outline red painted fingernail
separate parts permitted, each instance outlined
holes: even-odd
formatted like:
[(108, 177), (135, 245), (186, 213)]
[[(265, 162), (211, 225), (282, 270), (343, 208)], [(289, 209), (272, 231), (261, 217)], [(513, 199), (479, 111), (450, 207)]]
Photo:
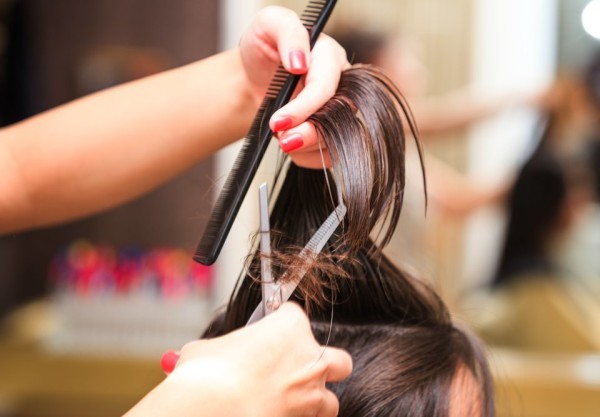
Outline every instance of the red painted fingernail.
[(165, 373), (169, 374), (173, 371), (178, 361), (180, 356), (179, 352), (170, 350), (164, 353), (161, 359), (160, 363), (161, 367)]
[(290, 69), (294, 70), (303, 71), (307, 70), (306, 57), (302, 50), (293, 50), (289, 52), (289, 59)]
[(280, 142), (282, 150), (286, 153), (291, 152), (303, 146), (304, 142), (302, 135), (298, 134), (292, 134), (283, 138), (282, 138)]
[(273, 131), (276, 132), (282, 131), (288, 129), (293, 126), (292, 125), (292, 121), (291, 117), (285, 116), (280, 116), (273, 120)]

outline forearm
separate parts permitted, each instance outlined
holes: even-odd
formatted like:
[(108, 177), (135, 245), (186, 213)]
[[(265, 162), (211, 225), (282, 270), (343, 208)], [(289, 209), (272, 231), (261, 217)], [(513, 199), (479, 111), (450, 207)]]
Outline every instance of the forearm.
[(472, 180), (467, 176), (459, 172), (439, 159), (429, 155), (427, 161), (428, 190), (430, 198), (439, 205), (442, 210), (448, 214), (461, 217), (471, 214), (475, 210), (488, 205), (500, 203), (507, 193), (507, 184), (481, 184)]
[(52, 223), (102, 210), (137, 196), (175, 176), (245, 134), (258, 104), (248, 90), (238, 50), (232, 50), (193, 64), (95, 94), (60, 107), (0, 131), (0, 163), (3, 173), (0, 185), (0, 233)]
[(422, 135), (428, 139), (437, 135), (452, 133), (471, 126), (472, 124), (499, 113), (512, 105), (517, 104), (519, 99), (516, 94), (508, 94), (493, 96), (474, 95), (468, 88), (450, 93), (443, 96), (420, 101), (413, 102), (411, 107), (416, 118), (417, 124)]
[(189, 417), (222, 417), (233, 416), (244, 417), (248, 415), (244, 408), (245, 404), (239, 401), (243, 388), (234, 389), (230, 381), (223, 381), (223, 377), (216, 376), (212, 381), (210, 377), (205, 377), (201, 374), (184, 378), (179, 378), (179, 381), (173, 381), (168, 378), (163, 381), (126, 413), (123, 417), (161, 417), (168, 416)]

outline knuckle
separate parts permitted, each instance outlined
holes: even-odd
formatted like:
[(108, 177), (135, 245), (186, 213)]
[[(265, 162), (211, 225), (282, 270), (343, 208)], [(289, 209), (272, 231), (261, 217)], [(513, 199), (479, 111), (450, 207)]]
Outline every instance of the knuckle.
[[(320, 359), (314, 366), (316, 374), (316, 376), (317, 374), (320, 378), (325, 376), (330, 366), (327, 360)], [(323, 386), (324, 388), (325, 379), (323, 379)], [(324, 349), (321, 347), (319, 347), (319, 349)]]
[(197, 345), (197, 341), (191, 341), (193, 342), (189, 342), (182, 346), (183, 347), (179, 350), (182, 355), (186, 353), (186, 352), (193, 351), (195, 346)]
[(298, 26), (303, 27), (296, 13), (289, 9), (280, 6), (270, 5), (261, 9), (257, 14), (257, 21), (259, 22), (259, 26), (266, 24), (280, 30), (288, 31), (296, 29)]
[(201, 349), (205, 345), (205, 341), (203, 340), (196, 340), (187, 343), (183, 345), (179, 351), (181, 356), (188, 355), (186, 354), (191, 354), (199, 349)]
[(330, 415), (333, 416), (337, 416), (339, 413), (339, 409), (340, 407), (339, 402), (336, 397), (336, 399), (333, 402), (332, 400), (331, 408), (332, 406)]
[(323, 49), (327, 49), (328, 55), (332, 56), (342, 64), (348, 64), (347, 57), (347, 53), (345, 49), (333, 38), (327, 35), (323, 34), (321, 46)]
[(328, 83), (328, 84), (323, 86), (322, 88), (323, 94), (330, 98), (334, 96), (337, 90), (337, 85), (331, 84), (333, 83)]
[(303, 321), (307, 319), (302, 311), (299, 306), (289, 302), (283, 305), (278, 311), (279, 314), (277, 316), (280, 320), (286, 323), (284, 331), (293, 334), (300, 328), (304, 325)]
[(321, 410), (324, 407), (326, 398), (325, 397), (325, 389), (314, 389), (307, 397), (307, 402), (309, 407), (317, 411)]
[(279, 15), (285, 14), (286, 9), (282, 7), (274, 5), (268, 5), (260, 10), (258, 13), (259, 16), (268, 17), (279, 17)]
[(270, 12), (275, 17), (281, 22), (286, 24), (295, 23), (299, 23), (298, 15), (293, 11), (289, 9), (279, 6), (271, 5), (273, 6), (267, 6), (267, 8), (271, 9)]

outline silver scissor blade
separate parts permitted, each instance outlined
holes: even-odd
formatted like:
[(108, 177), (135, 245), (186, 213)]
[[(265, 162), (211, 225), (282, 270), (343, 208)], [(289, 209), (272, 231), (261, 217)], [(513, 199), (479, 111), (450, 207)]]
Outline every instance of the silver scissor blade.
[(306, 260), (301, 267), (295, 271), (295, 276), (294, 280), (289, 281), (285, 278), (290, 274), (287, 273), (281, 278), (282, 284), (276, 285), (271, 297), (278, 296), (277, 303), (269, 303), (270, 298), (264, 298), (263, 292), (263, 299), (259, 305), (254, 310), (247, 323), (249, 325), (257, 321), (276, 310), (278, 306), (289, 299), (308, 270), (313, 262), (341, 223), (346, 214), (347, 209), (343, 203), (340, 203), (332, 213), (328, 217), (315, 233), (298, 255)]
[(260, 244), (261, 268), (261, 286), (263, 303), (263, 307), (266, 313), (267, 310), (266, 301), (270, 299), (277, 289), (276, 285), (273, 283), (272, 274), (271, 257), (270, 232), (268, 198), (268, 188), (266, 183), (264, 183), (259, 186), (259, 216)]
[(347, 207), (341, 202), (315, 233), (300, 253), (299, 257), (306, 260), (297, 271), (294, 271), (295, 279), (291, 281), (286, 281), (287, 272), (282, 278), (283, 283), (281, 285), (282, 303), (288, 300), (314, 261), (322, 250), (342, 221), (346, 214)]

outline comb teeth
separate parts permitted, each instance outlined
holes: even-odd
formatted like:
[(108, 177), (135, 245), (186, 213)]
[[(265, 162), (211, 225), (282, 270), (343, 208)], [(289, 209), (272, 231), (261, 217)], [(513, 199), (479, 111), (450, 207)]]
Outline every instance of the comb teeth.
[[(263, 121), (267, 114), (267, 109), (271, 107), (272, 101), (271, 99), (265, 98), (262, 103), (260, 108), (257, 113), (255, 118), (252, 123), (249, 133), (247, 135), (243, 145), (241, 151), (245, 151), (257, 140), (258, 140), (257, 136), (260, 136), (262, 129), (267, 128), (263, 125)], [(237, 159), (233, 166), (235, 168), (239, 161)]]
[(326, 5), (327, 1), (321, 0), (313, 0), (308, 3), (303, 12), (300, 18), (303, 24), (309, 29), (312, 27), (320, 15), (322, 11), (324, 6)]
[(284, 68), (280, 65), (277, 70), (270, 83), (267, 90), (266, 96), (269, 98), (275, 98), (285, 83), (291, 76)]

